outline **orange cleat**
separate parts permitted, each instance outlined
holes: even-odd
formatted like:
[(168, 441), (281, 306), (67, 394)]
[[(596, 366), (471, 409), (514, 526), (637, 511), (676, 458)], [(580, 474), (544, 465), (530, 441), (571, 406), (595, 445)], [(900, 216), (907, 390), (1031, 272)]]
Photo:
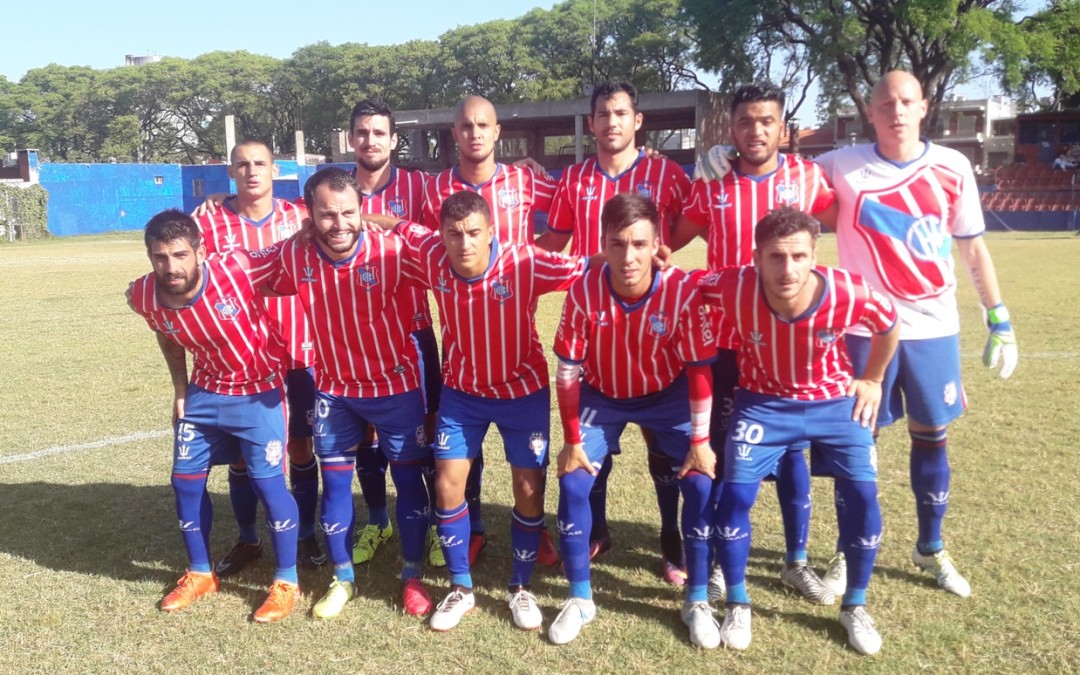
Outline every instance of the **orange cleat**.
[(423, 616), (431, 613), (434, 607), (433, 603), (421, 580), (416, 578), (412, 578), (404, 581), (402, 588), (402, 598), (404, 610), (407, 614), (415, 616)]
[(275, 580), (271, 586), (266, 600), (254, 613), (253, 618), (256, 623), (268, 623), (281, 620), (290, 614), (299, 598), (299, 588), (297, 584)]
[(554, 567), (560, 563), (560, 559), (559, 554), (555, 547), (549, 532), (546, 528), (541, 531), (536, 563), (546, 567)]
[(470, 567), (475, 565), (480, 552), (483, 550), (487, 543), (486, 533), (473, 533), (470, 537), (468, 554), (468, 558)]
[(219, 582), (217, 576), (213, 573), (197, 573), (188, 571), (177, 583), (177, 587), (163, 598), (160, 605), (162, 611), (171, 612), (188, 608), (197, 598), (219, 591)]

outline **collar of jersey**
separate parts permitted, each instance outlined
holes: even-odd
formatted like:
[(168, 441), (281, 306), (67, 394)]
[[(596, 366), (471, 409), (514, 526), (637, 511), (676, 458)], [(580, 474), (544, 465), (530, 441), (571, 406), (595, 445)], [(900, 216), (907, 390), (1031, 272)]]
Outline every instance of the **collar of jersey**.
[(632, 303), (626, 302), (613, 288), (611, 280), (611, 271), (609, 263), (605, 263), (602, 269), (603, 275), (608, 291), (613, 299), (625, 312), (630, 313), (642, 307), (658, 289), (661, 281), (661, 273), (654, 268), (652, 284), (648, 291), (640, 298)]
[[(394, 184), (396, 177), (397, 167), (391, 164), (390, 167), (390, 179), (384, 186), (370, 193), (361, 192), (362, 198), (370, 198), (380, 194), (390, 188)], [(354, 165), (352, 172), (355, 181), (356, 176), (356, 169)]]
[(486, 277), (495, 264), (498, 256), (500, 252), (498, 239), (493, 237), (491, 247), (491, 251), (487, 268), (480, 274), (474, 277), (468, 278), (461, 275), (454, 270), (453, 265), (449, 265), (451, 274), (456, 278), (468, 284), (477, 283)]
[(496, 166), (495, 171), (489, 180), (479, 184), (473, 184), (468, 182), (463, 179), (458, 170), (459, 165), (455, 165), (451, 170), (455, 178), (460, 182), (474, 191), (478, 191), (494, 182), (496, 179), (504, 169), (504, 164), (496, 162)]
[(754, 182), (762, 182), (767, 180), (770, 178), (781, 169), (786, 161), (786, 156), (782, 153), (778, 153), (778, 161), (777, 168), (766, 174), (759, 176), (753, 176), (743, 173), (732, 167), (732, 172), (738, 176)]
[(324, 262), (334, 267), (339, 267), (347, 265), (353, 261), (359, 254), (365, 243), (366, 232), (362, 231), (359, 234), (354, 252), (348, 257), (339, 261), (332, 260), (327, 256), (317, 242), (311, 242), (311, 245), (314, 246), (317, 254)]
[(200, 287), (196, 294), (186, 303), (180, 307), (175, 308), (164, 305), (157, 297), (156, 292), (156, 283), (155, 286), (155, 301), (163, 308), (167, 310), (178, 311), (186, 309), (191, 307), (200, 300), (204, 293), (208, 283), (208, 267), (209, 261), (204, 261), (201, 266), (202, 276), (202, 282)]
[(828, 278), (816, 265), (810, 272), (818, 275), (825, 286), (822, 293), (817, 302), (811, 305), (806, 311), (790, 320), (784, 319), (768, 304), (761, 275), (758, 275), (758, 284), (762, 297), (770, 311), (778, 320), (789, 325), (797, 323), (813, 315), (819, 308), (821, 304), (830, 292)]
[(913, 159), (906, 162), (902, 162), (894, 161), (886, 157), (881, 153), (877, 141), (873, 145), (873, 151), (879, 158), (897, 168), (902, 169), (923, 159), (930, 150), (931, 142), (927, 137), (920, 137), (920, 141), (924, 142), (924, 150), (920, 155)]
[(645, 155), (644, 149), (638, 151), (638, 156), (630, 166), (620, 173), (614, 176), (611, 176), (602, 169), (599, 163), (598, 158), (594, 158), (594, 167), (595, 171), (608, 180), (613, 182), (618, 180), (631, 171), (644, 159)]
[(260, 228), (270, 222), (274, 213), (274, 207), (277, 204), (273, 204), (271, 211), (268, 215), (263, 218), (256, 221), (243, 216), (233, 209), (229, 204), (229, 200), (227, 198), (222, 204), (223, 208), (229, 211), (246, 223), (256, 228)]

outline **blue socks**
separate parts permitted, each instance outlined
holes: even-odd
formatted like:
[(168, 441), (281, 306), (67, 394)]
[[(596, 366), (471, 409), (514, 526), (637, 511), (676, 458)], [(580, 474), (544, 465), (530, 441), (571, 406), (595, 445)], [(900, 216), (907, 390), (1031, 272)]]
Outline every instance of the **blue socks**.
[(298, 465), (290, 460), (289, 469), (292, 492), (298, 511), (299, 537), (306, 538), (315, 535), (315, 524), (318, 501), (319, 485), (319, 471), (317, 461), (313, 458), (308, 464)]
[[(321, 519), (322, 528), (325, 536), (328, 555), (336, 570), (347, 563), (349, 567), (350, 581), (352, 574), (352, 528), (354, 513), (352, 494), (352, 476), (354, 468), (354, 458), (350, 456), (343, 457), (324, 458), (320, 465), (323, 484)], [(335, 570), (335, 575), (338, 579), (342, 578)], [(326, 461), (330, 459), (345, 461)]]
[(738, 483), (726, 482), (723, 487), (716, 516), (718, 542), (718, 557), (727, 585), (726, 604), (746, 604), (750, 602), (745, 583), (745, 573), (751, 542), (751, 527), (749, 512), (755, 501), (761, 482), (747, 483)]
[(583, 469), (578, 469), (559, 478), (559, 487), (558, 519), (560, 535), (560, 549), (564, 564), (566, 576), (570, 584), (570, 596), (585, 599), (591, 599), (590, 575), (589, 544), (593, 513), (590, 507), (590, 495), (595, 478)]
[(229, 466), (228, 473), (229, 496), (238, 527), (240, 541), (253, 544), (259, 542), (259, 537), (257, 529), (257, 510), (258, 498), (251, 484), (245, 466), (239, 469)]
[(882, 530), (882, 520), (877, 495), (877, 483), (872, 481), (853, 481), (836, 477), (835, 484), (838, 507), (838, 522), (841, 542), (847, 565), (847, 588), (841, 605), (865, 605), (867, 589), (880, 543)]
[(358, 446), (356, 458), (356, 472), (364, 500), (369, 512), (368, 523), (384, 528), (389, 524), (389, 520), (387, 508), (386, 481), (385, 475), (388, 465), (387, 457), (380, 451), (377, 440), (370, 443), (362, 442)]
[(484, 461), (482, 448), (473, 460), (466, 480), (465, 497), (468, 507), (470, 523), (470, 533), (475, 534), (482, 534), (486, 531), (482, 515), (482, 504), (481, 497)]
[(513, 508), (511, 520), (511, 543), (513, 551), (512, 571), (509, 586), (512, 587), (529, 585), (537, 557), (541, 531), (545, 529), (544, 513), (531, 517), (525, 516)]
[(250, 483), (263, 502), (267, 517), (267, 524), (276, 560), (275, 580), (297, 583), (297, 572), (296, 568), (297, 552), (298, 508), (294, 499), (287, 489), (283, 474), (267, 478), (251, 478)]
[(189, 560), (188, 569), (193, 572), (208, 574), (213, 570), (209, 557), (209, 540), (213, 514), (212, 505), (206, 487), (208, 473), (179, 475), (174, 473), (170, 479), (174, 490), (176, 510), (183, 539)]
[(785, 562), (792, 563), (807, 560), (807, 549), (811, 511), (810, 488), (810, 474), (803, 451), (789, 451), (781, 457), (777, 473), (776, 490), (783, 521), (786, 549)]
[(464, 502), (458, 506), (451, 509), (435, 509), (437, 529), (450, 578), (450, 583), (471, 589), (473, 585), (469, 565), (468, 555), (470, 532), (470, 523), (468, 502)]
[(947, 510), (950, 485), (950, 470), (947, 454), (947, 429), (942, 429), (925, 433), (911, 432), (910, 477), (911, 487), (915, 497), (918, 526), (918, 550), (924, 554), (933, 554), (943, 549), (942, 522)]
[(423, 556), (424, 546), (428, 528), (430, 511), (428, 496), (423, 477), (422, 464), (420, 460), (412, 462), (391, 463), (390, 470), (397, 492), (396, 517), (401, 536), (402, 556), (406, 565), (412, 564), (418, 569)]
[(710, 570), (709, 565), (710, 542), (709, 531), (713, 519), (710, 510), (710, 496), (712, 489), (712, 479), (693, 470), (679, 482), (684, 502), (682, 516), (683, 537), (686, 554), (687, 573), (688, 577), (687, 602), (708, 601), (707, 587)]

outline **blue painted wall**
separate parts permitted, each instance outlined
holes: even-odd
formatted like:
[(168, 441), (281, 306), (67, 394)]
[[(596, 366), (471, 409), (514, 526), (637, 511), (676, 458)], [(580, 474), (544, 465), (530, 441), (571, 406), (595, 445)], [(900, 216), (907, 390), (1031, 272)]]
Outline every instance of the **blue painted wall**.
[(51, 234), (61, 236), (141, 229), (153, 214), (168, 208), (179, 208), (183, 207), (181, 169), (179, 165), (87, 164), (60, 164), (46, 163), (41, 165), (40, 183), (49, 192), (48, 213), (48, 228)]

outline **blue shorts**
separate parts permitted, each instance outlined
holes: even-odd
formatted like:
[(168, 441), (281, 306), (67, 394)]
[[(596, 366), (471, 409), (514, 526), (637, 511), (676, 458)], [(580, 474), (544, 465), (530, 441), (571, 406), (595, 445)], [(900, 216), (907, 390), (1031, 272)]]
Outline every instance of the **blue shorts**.
[(546, 467), (548, 459), (551, 399), (550, 390), (546, 388), (523, 397), (512, 399), (499, 399), (480, 397), (446, 387), (443, 392), (437, 427), (434, 455), (436, 459), (473, 459), (481, 451), (488, 428), (494, 423), (503, 439), (505, 457), (512, 467), (530, 469)]
[(799, 401), (740, 390), (736, 395), (731, 427), (725, 446), (725, 462), (724, 481), (738, 483), (755, 483), (776, 471), (781, 456), (796, 444), (811, 442), (828, 466), (831, 475), (857, 481), (877, 481), (877, 458), (871, 431), (851, 419), (855, 399), (846, 397), (820, 401)]
[(247, 467), (248, 474), (254, 478), (268, 478), (283, 474), (285, 428), (284, 393), (280, 388), (253, 395), (227, 395), (214, 393), (189, 383), (186, 394), (184, 414), (175, 426), (173, 473), (182, 475), (206, 473), (211, 465), (236, 463), (242, 459)]
[[(877, 422), (878, 427), (885, 427), (904, 417), (905, 413), (914, 421), (927, 426), (938, 427), (946, 425), (960, 416), (966, 407), (966, 398), (961, 380), (959, 358), (960, 352), (958, 335), (921, 340), (901, 340), (897, 352), (887, 368), (882, 387), (882, 400)], [(845, 339), (856, 377), (861, 376), (869, 355), (869, 338), (849, 335)]]
[(310, 438), (313, 434), (312, 430), (315, 398), (314, 368), (289, 370), (286, 375), (285, 388), (288, 412), (288, 432), (289, 438)]
[(355, 456), (357, 445), (368, 437), (369, 426), (373, 426), (378, 434), (379, 448), (391, 462), (404, 462), (417, 461), (429, 456), (424, 429), (424, 415), (421, 391), (417, 389), (406, 393), (380, 397), (362, 398), (345, 397), (319, 392), (316, 396), (314, 441), (315, 451), (319, 458)]
[(584, 451), (593, 465), (599, 469), (610, 448), (616, 448), (627, 423), (634, 423), (653, 434), (656, 451), (672, 460), (673, 470), (677, 472), (689, 451), (690, 442), (690, 414), (688, 382), (684, 373), (664, 390), (645, 396), (623, 399), (611, 398), (582, 382), (580, 401), (580, 418)]
[(411, 332), (411, 338), (417, 348), (424, 400), (424, 411), (428, 414), (437, 412), (440, 404), (442, 385), (442, 376), (438, 345), (433, 326)]

